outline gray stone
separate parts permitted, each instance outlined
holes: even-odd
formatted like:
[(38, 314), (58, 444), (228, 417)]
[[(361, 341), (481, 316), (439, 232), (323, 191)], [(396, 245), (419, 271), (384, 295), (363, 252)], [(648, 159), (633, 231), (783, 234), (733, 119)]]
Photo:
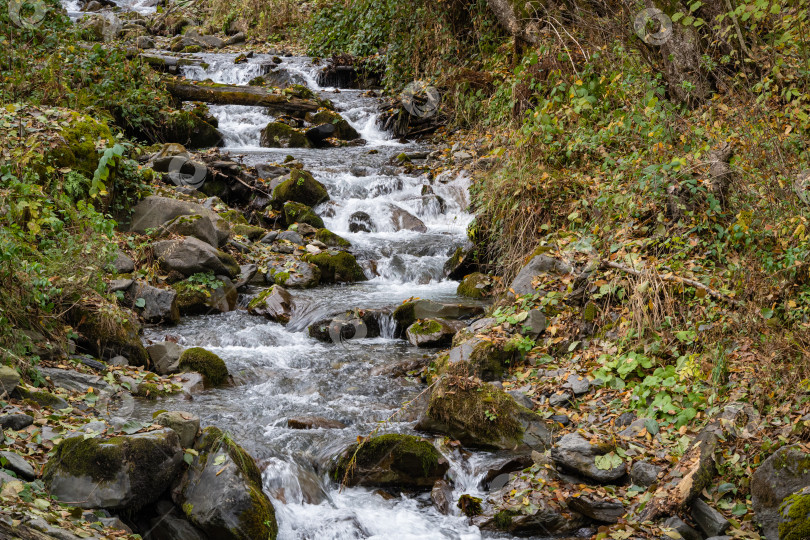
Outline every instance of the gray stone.
[(646, 461), (637, 461), (633, 463), (630, 473), (631, 477), (634, 484), (644, 487), (648, 487), (656, 482), (658, 475), (663, 469), (660, 467)]
[(288, 324), (294, 309), (294, 303), (291, 294), (285, 289), (278, 285), (275, 285), (261, 293), (248, 303), (248, 312), (253, 315), (263, 316), (269, 319), (282, 324)]
[(752, 475), (751, 484), (752, 504), (756, 519), (762, 527), (764, 535), (768, 540), (779, 540), (779, 524), (781, 520), (779, 508), (786, 497), (810, 485), (810, 469), (807, 465), (810, 460), (810, 454), (801, 451), (800, 447), (795, 445), (781, 448), (763, 462)]
[(361, 232), (376, 232), (376, 227), (368, 213), (360, 211), (352, 214), (349, 218), (349, 231), (354, 233)]
[(127, 279), (118, 279), (110, 280), (108, 287), (108, 291), (113, 293), (119, 291), (126, 291), (134, 284), (134, 280), (126, 278)]
[(611, 443), (599, 443), (593, 444), (575, 432), (564, 436), (552, 447), (551, 456), (554, 462), (559, 466), (601, 483), (608, 483), (617, 481), (626, 474), (626, 467), (624, 463), (616, 467), (606, 470), (597, 468), (595, 462), (596, 457), (609, 453), (615, 448)]
[(452, 515), (452, 508), (454, 501), (452, 486), (445, 480), (437, 480), (431, 491), (431, 499), (434, 505), (441, 514), (448, 515)]
[(153, 39), (147, 36), (138, 36), (134, 42), (135, 47), (139, 49), (151, 49), (155, 47), (155, 43)]
[(149, 530), (143, 540), (209, 540), (206, 536), (189, 522), (171, 502), (167, 501), (160, 501), (156, 506), (156, 517), (152, 518), (149, 524)]
[[(64, 503), (83, 508), (104, 508), (112, 510), (136, 510), (157, 500), (182, 470), (183, 453), (178, 436), (173, 430), (165, 429), (132, 435), (123, 435), (107, 439), (77, 437), (64, 440), (56, 448), (45, 469), (44, 480), (50, 494)], [(94, 467), (88, 468), (88, 463), (93, 463)]]
[(4, 430), (9, 429), (18, 431), (32, 425), (34, 420), (31, 416), (21, 413), (12, 413), (0, 416), (0, 429)]
[(161, 237), (174, 235), (194, 237), (216, 248), (220, 245), (218, 232), (210, 218), (197, 214), (176, 216), (160, 226), (159, 233)]
[(113, 271), (118, 274), (125, 274), (133, 272), (135, 269), (135, 265), (133, 260), (125, 253), (119, 249), (116, 254), (116, 258), (110, 265)]
[(130, 227), (131, 231), (143, 234), (150, 229), (158, 229), (165, 223), (179, 216), (200, 215), (209, 219), (216, 229), (218, 237), (218, 245), (225, 243), (230, 235), (230, 225), (213, 211), (195, 203), (157, 196), (149, 196), (139, 202), (134, 209)]
[(572, 374), (567, 378), (567, 382), (562, 386), (571, 390), (575, 396), (580, 396), (588, 393), (590, 386), (590, 382), (586, 376), (581, 376), (576, 374)]
[(9, 366), (2, 365), (0, 368), (0, 395), (4, 392), (10, 395), (16, 388), (19, 384), (21, 378), (17, 370)]
[(156, 343), (147, 347), (146, 348), (151, 360), (153, 368), (156, 373), (163, 375), (172, 374), (179, 371), (179, 359), (183, 351), (182, 347), (174, 342), (164, 341), (165, 342)]
[(692, 510), (691, 515), (702, 531), (708, 536), (715, 536), (722, 535), (731, 525), (729, 521), (718, 511), (707, 504), (704, 500), (698, 498), (693, 501), (691, 506)]
[[(132, 303), (131, 307), (146, 323), (153, 323), (176, 324), (180, 319), (180, 314), (177, 302), (177, 292), (172, 289), (163, 289), (151, 286), (144, 282), (136, 282), (128, 291), (128, 296)], [(144, 305), (142, 307), (138, 306), (140, 302)]]
[(258, 268), (257, 264), (248, 264), (240, 265), (240, 272), (239, 276), (235, 282), (234, 281), (234, 286), (236, 289), (240, 289), (250, 283), (251, 281), (257, 273)]
[(450, 345), (455, 334), (455, 330), (442, 319), (422, 319), (409, 326), (406, 330), (406, 338), (413, 346), (421, 348), (438, 348), (445, 347)]
[(121, 355), (117, 355), (112, 358), (108, 361), (108, 365), (113, 366), (128, 366), (129, 362), (127, 358)]
[(204, 430), (194, 446), (198, 453), (186, 471), (173, 487), (171, 493), (175, 505), (182, 509), (187, 519), (209, 537), (224, 540), (246, 540), (276, 536), (277, 527), (274, 510), (270, 501), (262, 491), (261, 474), (251, 456), (218, 429), (210, 427)]
[(506, 392), (513, 397), (518, 404), (528, 409), (532, 410), (534, 407), (534, 403), (531, 399), (526, 393), (526, 387), (522, 388), (508, 391)]
[(300, 417), (289, 418), (286, 425), (291, 429), (343, 429), (347, 427), (346, 425), (339, 421), (322, 417), (312, 416), (304, 416)]
[(566, 500), (568, 508), (597, 521), (610, 524), (617, 523), (626, 511), (624, 506), (620, 501), (600, 498), (587, 495), (579, 495), (581, 496), (570, 497)]
[(529, 312), (527, 319), (522, 324), (524, 329), (524, 333), (530, 338), (535, 339), (547, 328), (547, 320), (545, 315), (541, 309), (534, 309)]
[(182, 411), (168, 411), (159, 414), (154, 418), (154, 423), (164, 426), (173, 430), (178, 434), (181, 446), (185, 448), (189, 448), (193, 446), (195, 440), (200, 427), (200, 419), (194, 414)]
[(279, 234), (277, 231), (269, 231), (260, 241), (261, 243), (270, 244), (274, 242), (277, 238)]
[(301, 289), (314, 287), (318, 285), (320, 281), (320, 270), (313, 264), (290, 257), (272, 261), (268, 261), (268, 271), (264, 279), (269, 283), (274, 283), (289, 289), (301, 288)]
[(391, 222), (395, 231), (408, 230), (422, 233), (427, 232), (427, 228), (421, 220), (407, 211), (393, 204), (389, 204), (388, 207), (391, 214)]
[(0, 451), (0, 460), (5, 462), (2, 467), (15, 473), (21, 478), (28, 480), (34, 480), (37, 476), (33, 467), (23, 457), (16, 453), (9, 451)]
[(571, 402), (572, 396), (569, 392), (556, 392), (549, 397), (549, 404), (553, 407), (558, 407), (565, 406)]
[(665, 527), (671, 528), (678, 532), (684, 540), (703, 540), (702, 536), (698, 531), (687, 524), (682, 520), (676, 516), (672, 516), (664, 521), (662, 524)]
[(237, 265), (226, 264), (222, 261), (227, 261), (224, 254), (205, 242), (192, 237), (188, 237), (180, 239), (166, 240), (155, 242), (152, 246), (155, 256), (162, 268), (166, 271), (176, 271), (186, 276), (190, 276), (197, 273), (211, 272), (232, 277), (237, 275), (239, 270)]
[(551, 273), (559, 275), (569, 274), (573, 272), (574, 268), (569, 264), (545, 255), (536, 255), (527, 265), (522, 268), (509, 287), (510, 291), (508, 296), (531, 294), (535, 292), (532, 282), (537, 277), (541, 275)]
[(303, 245), (304, 241), (300, 234), (295, 231), (288, 230), (282, 232), (277, 235), (277, 240), (285, 240), (291, 242), (296, 245)]
[(55, 387), (59, 387), (84, 394), (90, 387), (102, 391), (108, 390), (110, 387), (101, 375), (92, 375), (66, 369), (39, 367), (40, 372), (52, 382)]
[(201, 392), (205, 389), (203, 376), (199, 373), (195, 372), (184, 372), (180, 375), (181, 379), (180, 383), (184, 393), (189, 395)]

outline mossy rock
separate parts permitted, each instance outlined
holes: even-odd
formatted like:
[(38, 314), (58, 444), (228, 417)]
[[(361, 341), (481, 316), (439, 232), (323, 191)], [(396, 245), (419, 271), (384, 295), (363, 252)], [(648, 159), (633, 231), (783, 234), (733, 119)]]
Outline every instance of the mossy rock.
[(225, 220), (229, 223), (233, 225), (241, 224), (244, 225), (248, 225), (248, 222), (243, 213), (236, 210), (231, 209), (226, 211), (218, 213), (218, 216)]
[(118, 308), (110, 312), (91, 311), (83, 307), (78, 306), (71, 311), (71, 319), (76, 330), (85, 338), (79, 341), (96, 357), (107, 359), (120, 355), (127, 358), (131, 366), (149, 366), (149, 356), (140, 339), (141, 328), (137, 321), (137, 316), (130, 311)]
[(226, 434), (214, 426), (204, 429), (194, 446), (198, 455), (194, 457), (187, 471), (173, 489), (172, 496), (174, 502), (191, 522), (210, 538), (225, 540), (276, 540), (278, 530), (274, 509), (268, 497), (263, 493), (261, 474), (252, 457)]
[(217, 128), (193, 112), (184, 110), (177, 110), (166, 114), (162, 117), (156, 128), (157, 138), (160, 142), (180, 143), (189, 149), (196, 149), (222, 146), (224, 138)]
[(291, 294), (279, 285), (274, 285), (263, 291), (249, 302), (247, 309), (250, 314), (264, 316), (281, 324), (288, 324), (291, 318), (294, 304)]
[(315, 239), (330, 247), (347, 248), (351, 248), (351, 242), (325, 228), (321, 228), (316, 232)]
[(275, 148), (312, 148), (312, 143), (303, 130), (298, 129), (281, 122), (271, 122), (261, 131), (260, 144), (262, 147)]
[(517, 404), (512, 396), (488, 383), (472, 383), (470, 379), (444, 376), (432, 391), (427, 410), (417, 424), (419, 430), (442, 433), (460, 441), (464, 445), (494, 450), (536, 449), (542, 452), (551, 445), (551, 432), (548, 423), (539, 415)]
[(466, 374), (475, 376), (485, 381), (500, 380), (515, 358), (515, 352), (507, 349), (506, 344), (499, 342), (495, 342), (474, 336), (448, 351), (448, 361), (442, 373), (446, 371), (456, 374)]
[(344, 282), (354, 282), (367, 280), (366, 276), (353, 255), (345, 251), (335, 252), (324, 252), (305, 256), (306, 261), (316, 265), (320, 269), (321, 282), (327, 283)]
[[(430, 442), (413, 435), (389, 434), (370, 438), (361, 444), (353, 444), (340, 455), (330, 473), (334, 480), (340, 482), (346, 477), (350, 486), (359, 485), (373, 487), (412, 489), (430, 489), (436, 481), (442, 478), (450, 466)], [(351, 470), (347, 478), (346, 471)]]
[(459, 285), (457, 289), (457, 294), (471, 298), (483, 298), (490, 295), (492, 284), (492, 279), (487, 275), (480, 273), (473, 273), (465, 277)]
[(227, 381), (229, 374), (225, 362), (217, 355), (200, 347), (194, 347), (184, 351), (179, 360), (180, 369), (184, 371), (193, 371), (202, 374), (208, 384), (212, 386), (217, 386)]
[(108, 126), (88, 116), (73, 112), (72, 118), (60, 132), (65, 144), (59, 145), (52, 150), (48, 151), (46, 155), (46, 161), (59, 168), (68, 167), (83, 174), (92, 179), (98, 165), (100, 154), (96, 144), (103, 140), (107, 141), (107, 145), (112, 146), (115, 140)]
[(342, 140), (353, 140), (359, 138), (360, 134), (337, 112), (324, 108), (313, 114), (307, 114), (307, 120), (315, 125), (330, 124), (335, 126), (335, 137)]
[(793, 494), (786, 498), (780, 507), (781, 522), (779, 524), (779, 540), (804, 540), (810, 537), (810, 487), (806, 487), (800, 491)]
[(323, 220), (308, 206), (300, 203), (289, 201), (284, 204), (283, 209), (286, 223), (290, 225), (297, 223), (305, 223), (317, 228), (323, 228), (324, 224)]
[(329, 195), (324, 185), (313, 178), (309, 172), (298, 169), (293, 169), (290, 173), (290, 178), (282, 182), (272, 190), (272, 200), (273, 206), (277, 209), (282, 209), (285, 203), (289, 201), (297, 202), (312, 207), (329, 200)]
[(68, 408), (70, 406), (68, 402), (61, 398), (45, 390), (40, 390), (28, 389), (18, 386), (14, 391), (12, 396), (18, 399), (56, 410)]
[(435, 319), (423, 319), (415, 322), (406, 329), (406, 337), (411, 344), (417, 347), (445, 347), (451, 344), (453, 336), (455, 332), (446, 322)]
[(264, 237), (268, 233), (264, 228), (250, 225), (240, 224), (231, 225), (231, 231), (236, 235), (243, 236), (252, 241), (258, 240)]
[(65, 439), (57, 445), (43, 472), (43, 479), (51, 495), (64, 503), (84, 508), (100, 508), (135, 511), (157, 500), (169, 487), (181, 471), (183, 454), (177, 433), (168, 429), (145, 433), (119, 436), (106, 439), (98, 437), (91, 438), (75, 437)]

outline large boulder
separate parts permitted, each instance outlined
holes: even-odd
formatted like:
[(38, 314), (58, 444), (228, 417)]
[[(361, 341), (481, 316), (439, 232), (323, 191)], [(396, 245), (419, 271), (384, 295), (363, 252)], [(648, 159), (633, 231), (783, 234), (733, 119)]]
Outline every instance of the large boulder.
[(313, 178), (309, 172), (297, 169), (293, 169), (290, 173), (290, 177), (282, 181), (273, 189), (272, 196), (272, 203), (276, 209), (281, 209), (285, 202), (292, 201), (297, 202), (312, 207), (329, 200), (329, 196), (323, 184)]
[(259, 315), (282, 324), (288, 324), (292, 315), (294, 303), (291, 295), (287, 290), (278, 285), (274, 285), (263, 291), (249, 302), (248, 307), (248, 312), (253, 315)]
[(328, 134), (328, 137), (335, 137), (342, 140), (353, 140), (360, 137), (359, 133), (338, 113), (323, 107), (317, 113), (308, 113), (305, 118), (309, 122), (319, 127), (325, 125), (333, 126), (332, 133)]
[(154, 418), (154, 423), (170, 429), (176, 432), (179, 438), (180, 443), (183, 448), (188, 448), (192, 447), (200, 427), (200, 418), (191, 413), (182, 411), (167, 411), (159, 414)]
[(806, 453), (797, 445), (781, 448), (764, 461), (755, 471), (751, 480), (751, 489), (753, 508), (757, 522), (761, 525), (765, 537), (769, 540), (778, 540), (780, 536), (780, 525), (783, 521), (779, 506), (790, 496), (806, 487), (810, 487), (810, 454)]
[(145, 505), (156, 501), (178, 476), (182, 468), (183, 454), (178, 435), (169, 428), (145, 433), (118, 436), (106, 439), (76, 437), (65, 439), (56, 446), (54, 455), (50, 458), (44, 470), (43, 478), (51, 495), (66, 504), (87, 508), (103, 508), (111, 510), (137, 510)]
[(217, 242), (220, 246), (226, 241), (229, 235), (229, 224), (214, 212), (196, 203), (158, 196), (149, 196), (138, 203), (134, 208), (130, 226), (131, 231), (143, 234), (148, 230), (158, 230), (163, 225), (177, 217), (198, 215), (209, 219), (217, 232)]
[(482, 314), (484, 310), (481, 306), (469, 306), (460, 304), (435, 302), (431, 300), (412, 300), (397, 307), (393, 314), (393, 318), (397, 323), (401, 333), (417, 320), (421, 319), (436, 318), (457, 320), (458, 319), (465, 319)]
[(317, 266), (320, 271), (320, 278), (321, 282), (326, 283), (347, 282), (349, 283), (367, 280), (364, 272), (357, 262), (355, 256), (347, 252), (330, 250), (316, 254), (311, 254), (304, 257), (306, 261)]
[(538, 277), (545, 274), (551, 274), (562, 275), (574, 273), (574, 267), (567, 263), (545, 255), (540, 254), (534, 256), (521, 270), (510, 285), (509, 290), (509, 296), (531, 294), (535, 292), (533, 281)]
[(483, 298), (489, 295), (494, 284), (493, 280), (488, 276), (478, 272), (466, 275), (457, 288), (457, 295), (473, 298)]
[(349, 241), (325, 228), (320, 228), (315, 235), (315, 239), (329, 247), (346, 248), (350, 248), (351, 244)]
[(404, 230), (408, 230), (422, 233), (427, 232), (427, 227), (420, 219), (398, 206), (391, 204), (390, 203), (389, 208), (391, 215), (391, 223), (396, 231)]
[(138, 366), (148, 366), (149, 356), (140, 339), (141, 328), (135, 315), (129, 311), (122, 311), (112, 318), (107, 314), (81, 306), (77, 306), (69, 313), (75, 328), (81, 336), (78, 343), (96, 357), (107, 360), (120, 355), (128, 359), (129, 365)]
[(172, 499), (190, 521), (210, 538), (225, 540), (251, 540), (260, 539), (275, 540), (278, 530), (274, 509), (269, 499), (262, 491), (261, 474), (252, 457), (228, 436), (214, 426), (204, 430), (194, 447), (198, 454), (193, 459), (188, 469), (172, 488)]
[(239, 275), (239, 266), (231, 256), (220, 251), (202, 241), (192, 237), (178, 239), (157, 241), (152, 246), (155, 257), (164, 271), (176, 271), (186, 276), (190, 276), (199, 273), (213, 272), (214, 274), (235, 277)]
[[(780, 540), (805, 540), (810, 537), (810, 486), (803, 489), (787, 497), (780, 506), (780, 519), (778, 530)], [(765, 536), (770, 540), (771, 536)], [(728, 523), (726, 520), (726, 527)]]
[(211, 386), (217, 386), (227, 381), (229, 376), (226, 364), (220, 357), (215, 354), (200, 347), (192, 347), (184, 351), (181, 355), (178, 362), (180, 370), (200, 373), (204, 378), (206, 383)]
[(194, 237), (215, 247), (219, 247), (219, 234), (211, 219), (198, 214), (192, 214), (190, 215), (178, 216), (161, 225), (160, 230), (161, 236), (171, 236), (169, 235)]
[(190, 280), (184, 280), (173, 284), (172, 288), (177, 292), (177, 304), (181, 315), (192, 315), (230, 312), (236, 309), (238, 297), (237, 287), (228, 277), (220, 275), (215, 277), (216, 283), (202, 283)]
[(460, 441), (464, 445), (494, 450), (515, 450), (526, 454), (534, 450), (542, 452), (552, 445), (552, 423), (532, 411), (521, 406), (507, 393), (487, 383), (479, 383), (472, 379), (465, 379), (460, 381), (443, 378), (432, 391), (427, 409), (419, 419), (416, 428), (423, 431), (442, 433)]
[(131, 303), (132, 308), (146, 323), (153, 323), (176, 324), (180, 318), (180, 312), (178, 308), (176, 291), (172, 289), (163, 289), (152, 286), (144, 282), (137, 281), (130, 288), (127, 295)]
[(304, 130), (292, 127), (282, 122), (278, 122), (274, 121), (269, 123), (261, 132), (260, 141), (260, 146), (274, 148), (311, 148), (313, 144), (306, 134)]
[(338, 458), (330, 473), (331, 477), (341, 483), (345, 478), (350, 486), (360, 485), (374, 487), (430, 490), (435, 482), (443, 477), (449, 467), (447, 462), (429, 441), (411, 435), (389, 434), (371, 438), (359, 444), (355, 443), (347, 448)]
[(624, 476), (627, 471), (626, 463), (622, 459), (617, 457), (618, 464), (612, 465), (600, 465), (599, 458), (614, 451), (616, 447), (612, 442), (589, 441), (577, 433), (571, 433), (562, 437), (554, 446), (551, 451), (551, 456), (557, 466), (595, 481), (605, 483), (615, 482)]
[(385, 310), (359, 309), (353, 309), (318, 321), (308, 326), (308, 334), (319, 341), (332, 342), (354, 339), (379, 337), (382, 330), (380, 320), (389, 313)]
[(448, 370), (473, 375), (485, 381), (494, 381), (500, 379), (514, 358), (514, 352), (505, 350), (504, 344), (474, 336), (464, 341), (452, 348), (445, 354), (438, 357), (435, 363), (438, 373), (443, 373)]
[(175, 373), (179, 371), (179, 360), (184, 348), (176, 343), (169, 341), (164, 341), (148, 346), (147, 349), (151, 362), (151, 366), (154, 371), (159, 374), (164, 375)]

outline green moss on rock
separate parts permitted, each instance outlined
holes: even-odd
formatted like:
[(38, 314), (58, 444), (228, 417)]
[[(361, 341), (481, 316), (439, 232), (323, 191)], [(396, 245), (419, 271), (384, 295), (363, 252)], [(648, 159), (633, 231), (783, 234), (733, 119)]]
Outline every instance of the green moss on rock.
[(236, 224), (231, 226), (231, 231), (236, 235), (243, 236), (253, 241), (259, 240), (267, 234), (267, 231), (261, 227), (242, 224)]
[(312, 148), (312, 143), (303, 130), (299, 130), (281, 122), (271, 122), (261, 132), (260, 144), (264, 147), (275, 148)]
[(489, 295), (491, 289), (492, 281), (489, 277), (484, 274), (478, 273), (474, 273), (465, 277), (458, 286), (457, 293), (461, 296), (472, 298), (483, 298)]
[(220, 213), (218, 215), (229, 223), (236, 225), (238, 224), (247, 225), (248, 221), (242, 213), (236, 210), (231, 209)]
[(326, 283), (335, 282), (354, 282), (368, 280), (353, 254), (341, 251), (336, 253), (326, 252), (306, 256), (305, 260), (316, 265), (319, 269), (321, 274), (321, 281)]
[(320, 110), (316, 113), (307, 115), (307, 120), (315, 125), (330, 124), (335, 126), (335, 137), (342, 140), (353, 140), (360, 137), (359, 133), (337, 112), (325, 108)]
[(282, 182), (274, 188), (272, 195), (274, 208), (282, 209), (286, 201), (293, 201), (312, 207), (329, 200), (329, 196), (324, 185), (313, 178), (309, 172), (298, 169), (293, 169), (290, 173), (290, 178)]
[(410, 302), (406, 302), (396, 308), (392, 315), (393, 319), (397, 322), (399, 327), (404, 328), (408, 328), (416, 321), (415, 310), (416, 303), (412, 301)]
[(225, 362), (217, 355), (200, 347), (194, 347), (184, 351), (179, 360), (179, 365), (181, 370), (198, 372), (203, 375), (208, 383), (213, 386), (217, 386), (225, 382), (229, 375)]
[(289, 201), (284, 204), (283, 209), (286, 223), (291, 225), (295, 223), (305, 223), (317, 228), (323, 228), (324, 224), (322, 218), (315, 213), (312, 208), (304, 204), (291, 201)]
[(810, 488), (804, 488), (804, 489), (787, 497), (780, 507), (780, 512), (782, 519), (779, 525), (779, 536), (780, 540), (804, 540), (810, 537)]
[(325, 228), (321, 228), (316, 232), (315, 239), (330, 247), (350, 248), (351, 244), (349, 241)]
[(431, 319), (425, 319), (413, 323), (408, 329), (409, 332), (420, 335), (427, 335), (436, 333), (442, 331), (443, 327), (438, 321)]

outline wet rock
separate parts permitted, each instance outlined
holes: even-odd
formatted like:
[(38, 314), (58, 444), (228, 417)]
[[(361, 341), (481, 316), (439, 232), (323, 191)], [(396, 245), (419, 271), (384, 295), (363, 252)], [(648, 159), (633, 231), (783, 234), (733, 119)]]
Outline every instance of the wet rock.
[(466, 276), (474, 272), (477, 267), (474, 261), (475, 257), (473, 248), (468, 248), (458, 247), (450, 258), (444, 263), (443, 272), (447, 278), (455, 280), (461, 280)]
[(337, 342), (354, 339), (379, 337), (381, 332), (380, 322), (381, 318), (389, 314), (384, 310), (366, 310), (356, 309), (328, 317), (314, 323), (308, 327), (308, 335), (322, 342)]
[(200, 428), (200, 418), (191, 413), (182, 411), (168, 411), (159, 414), (154, 419), (154, 423), (170, 429), (176, 432), (179, 438), (180, 444), (183, 448), (188, 448), (192, 447)]
[(292, 243), (296, 245), (303, 245), (304, 241), (302, 237), (298, 232), (290, 230), (281, 232), (277, 236), (277, 240), (282, 241), (287, 241)]
[(446, 434), (458, 440), (464, 445), (495, 450), (517, 450), (523, 453), (528, 453), (532, 450), (545, 451), (551, 444), (551, 424), (539, 415), (517, 404), (511, 396), (489, 384), (471, 385), (462, 387), (454, 385), (444, 379), (432, 391), (427, 409), (419, 419), (415, 428), (424, 431)]
[(116, 254), (116, 258), (110, 265), (111, 269), (117, 274), (125, 274), (133, 272), (135, 269), (134, 261), (125, 253), (119, 249)]
[(513, 353), (504, 350), (504, 345), (478, 337), (473, 337), (449, 350), (445, 357), (441, 357), (436, 361), (438, 374), (450, 370), (466, 371), (470, 374), (478, 377), (485, 381), (492, 381), (499, 380), (513, 359)]
[(289, 201), (284, 204), (283, 209), (286, 223), (290, 225), (296, 223), (304, 223), (312, 226), (316, 228), (324, 228), (324, 221), (308, 206), (298, 202)]
[(163, 289), (151, 286), (144, 282), (138, 281), (129, 289), (127, 295), (133, 310), (147, 323), (176, 324), (180, 319), (180, 313), (177, 302), (177, 292), (172, 289)]
[(290, 320), (294, 307), (293, 299), (289, 292), (285, 289), (278, 285), (273, 285), (252, 299), (248, 305), (248, 312), (253, 315), (263, 316), (269, 319), (282, 324), (287, 324)]
[(442, 303), (429, 300), (417, 300), (404, 303), (397, 307), (393, 314), (394, 318), (402, 332), (409, 326), (420, 319), (436, 318), (456, 320), (469, 318), (483, 313), (483, 308), (479, 306), (468, 306), (460, 304), (446, 303)]
[(453, 498), (453, 487), (445, 480), (437, 480), (431, 491), (431, 499), (434, 505), (441, 514), (448, 515), (452, 514)]
[(9, 429), (17, 431), (21, 430), (33, 424), (34, 418), (24, 413), (11, 413), (0, 416), (0, 429), (4, 430)]
[(211, 272), (235, 278), (239, 273), (239, 268), (231, 256), (217, 250), (210, 245), (193, 237), (187, 237), (182, 239), (158, 241), (152, 245), (156, 259), (164, 271), (175, 271), (187, 276), (199, 273)]
[(376, 227), (373, 222), (370, 215), (365, 212), (359, 211), (352, 214), (349, 219), (349, 231), (353, 233), (362, 232), (370, 233), (372, 232), (376, 232)]
[(204, 430), (193, 448), (199, 453), (193, 459), (187, 470), (171, 489), (172, 499), (190, 521), (210, 538), (225, 540), (251, 540), (259, 538), (275, 538), (278, 530), (273, 506), (262, 490), (261, 474), (252, 457), (229, 437), (217, 428), (209, 427)]
[(570, 264), (542, 254), (534, 256), (527, 265), (522, 268), (509, 287), (510, 291), (509, 296), (531, 294), (535, 292), (532, 282), (538, 277), (544, 274), (554, 274), (561, 275), (573, 273), (574, 269)]
[(414, 347), (423, 347), (427, 348), (431, 347), (438, 348), (445, 347), (451, 344), (455, 330), (444, 321), (440, 319), (421, 319), (409, 326), (406, 331), (406, 338)]
[(301, 129), (295, 128), (283, 122), (275, 121), (270, 123), (261, 131), (260, 142), (260, 146), (272, 148), (310, 148), (314, 145), (305, 131)]
[(340, 421), (314, 416), (305, 416), (301, 417), (288, 418), (287, 426), (292, 429), (343, 429), (347, 426)]
[(83, 508), (104, 508), (112, 510), (127, 509), (136, 510), (154, 501), (165, 491), (180, 472), (183, 460), (183, 452), (177, 435), (173, 430), (163, 429), (146, 433), (119, 436), (106, 439), (77, 437), (66, 439), (59, 443), (44, 470), (43, 477), (50, 494), (64, 503)]
[(618, 500), (605, 499), (586, 495), (581, 495), (567, 498), (567, 504), (569, 508), (596, 521), (613, 524), (618, 522), (620, 518), (624, 515), (626, 511), (624, 505)]
[[(327, 135), (316, 142), (319, 142), (328, 137), (335, 137), (339, 139), (348, 141), (357, 139), (361, 136), (351, 125), (351, 124), (335, 111), (324, 108), (315, 113), (308, 113), (306, 116), (307, 121), (318, 126), (320, 128), (325, 128), (323, 132), (318, 135)], [(331, 128), (326, 128), (324, 126), (331, 126)]]
[(427, 232), (427, 228), (421, 220), (407, 211), (395, 205), (392, 204), (388, 206), (391, 213), (391, 222), (395, 231), (408, 230), (422, 233)]
[(577, 433), (572, 433), (564, 436), (555, 444), (551, 451), (551, 456), (555, 464), (565, 469), (579, 474), (595, 481), (605, 483), (615, 482), (626, 474), (626, 466), (623, 461), (620, 465), (606, 470), (598, 468), (595, 461), (598, 457), (613, 451), (615, 447), (609, 443), (590, 442)]
[(265, 280), (269, 283), (274, 283), (289, 289), (301, 288), (302, 289), (314, 287), (318, 285), (320, 281), (320, 271), (318, 267), (313, 264), (290, 257), (268, 262), (268, 270), (265, 276)]
[(176, 343), (169, 341), (156, 343), (147, 347), (147, 349), (154, 371), (159, 374), (164, 375), (172, 374), (179, 371), (179, 360), (184, 348)]
[(632, 466), (630, 473), (631, 479), (634, 484), (644, 487), (648, 487), (656, 482), (659, 474), (663, 469), (660, 467), (646, 461), (635, 461)]
[(0, 368), (0, 391), (5, 392), (10, 395), (20, 383), (21, 378), (17, 370), (9, 366), (2, 365)]
[(234, 287), (237, 289), (241, 289), (251, 282), (251, 281), (257, 273), (259, 267), (255, 264), (248, 264), (240, 265), (240, 273), (238, 278), (234, 283)]
[(33, 467), (21, 456), (15, 452), (7, 451), (0, 451), (0, 458), (5, 464), (1, 467), (16, 473), (21, 478), (28, 480), (34, 480), (37, 476)]
[(322, 143), (326, 139), (335, 136), (337, 130), (333, 124), (322, 124), (311, 128), (306, 131), (305, 134), (313, 143), (317, 144)]
[(181, 315), (190, 315), (232, 312), (236, 307), (238, 296), (237, 288), (227, 276), (217, 275), (215, 285), (210, 283), (204, 284), (187, 280), (181, 281), (171, 285), (177, 293), (178, 307)]
[(754, 473), (751, 480), (751, 489), (753, 508), (756, 520), (761, 526), (765, 537), (769, 540), (779, 539), (779, 525), (781, 518), (779, 507), (788, 496), (810, 486), (810, 454), (803, 452), (799, 446), (795, 445), (781, 448), (764, 461)]
[(436, 481), (442, 478), (449, 468), (447, 462), (430, 442), (412, 435), (390, 434), (370, 438), (361, 445), (354, 444), (347, 448), (338, 458), (330, 473), (330, 477), (336, 481), (341, 481), (346, 474), (353, 456), (355, 456), (355, 465), (348, 474), (348, 485), (353, 486), (382, 487), (406, 489), (430, 489)]
[(672, 516), (664, 521), (661, 525), (673, 529), (678, 533), (679, 533), (684, 540), (702, 540), (702, 535), (695, 529), (676, 516)]
[(194, 347), (185, 350), (181, 355), (179, 361), (179, 366), (182, 371), (190, 371), (200, 373), (204, 378), (207, 385), (213, 386), (217, 386), (224, 383), (228, 380), (229, 374), (226, 365), (222, 359), (215, 354), (200, 347)]
[(151, 514), (155, 515), (148, 523), (147, 533), (145, 533), (144, 540), (207, 540), (207, 538), (200, 530), (193, 526), (177, 508), (170, 501), (161, 501), (155, 506), (155, 511)]
[(697, 498), (692, 503), (692, 509), (691, 513), (692, 517), (706, 536), (718, 536), (723, 534), (731, 525), (729, 521), (719, 512), (707, 504), (704, 500)]
[(320, 271), (320, 281), (323, 283), (351, 283), (361, 281), (366, 281), (367, 279), (362, 269), (357, 262), (355, 256), (345, 251), (341, 251), (329, 250), (331, 251), (315, 254), (311, 254), (304, 257), (306, 261), (317, 266)]
[(488, 491), (500, 489), (509, 481), (510, 473), (521, 471), (533, 465), (533, 461), (530, 455), (522, 454), (514, 454), (508, 453), (495, 458), (488, 466), (487, 471), (481, 481), (480, 488)]

